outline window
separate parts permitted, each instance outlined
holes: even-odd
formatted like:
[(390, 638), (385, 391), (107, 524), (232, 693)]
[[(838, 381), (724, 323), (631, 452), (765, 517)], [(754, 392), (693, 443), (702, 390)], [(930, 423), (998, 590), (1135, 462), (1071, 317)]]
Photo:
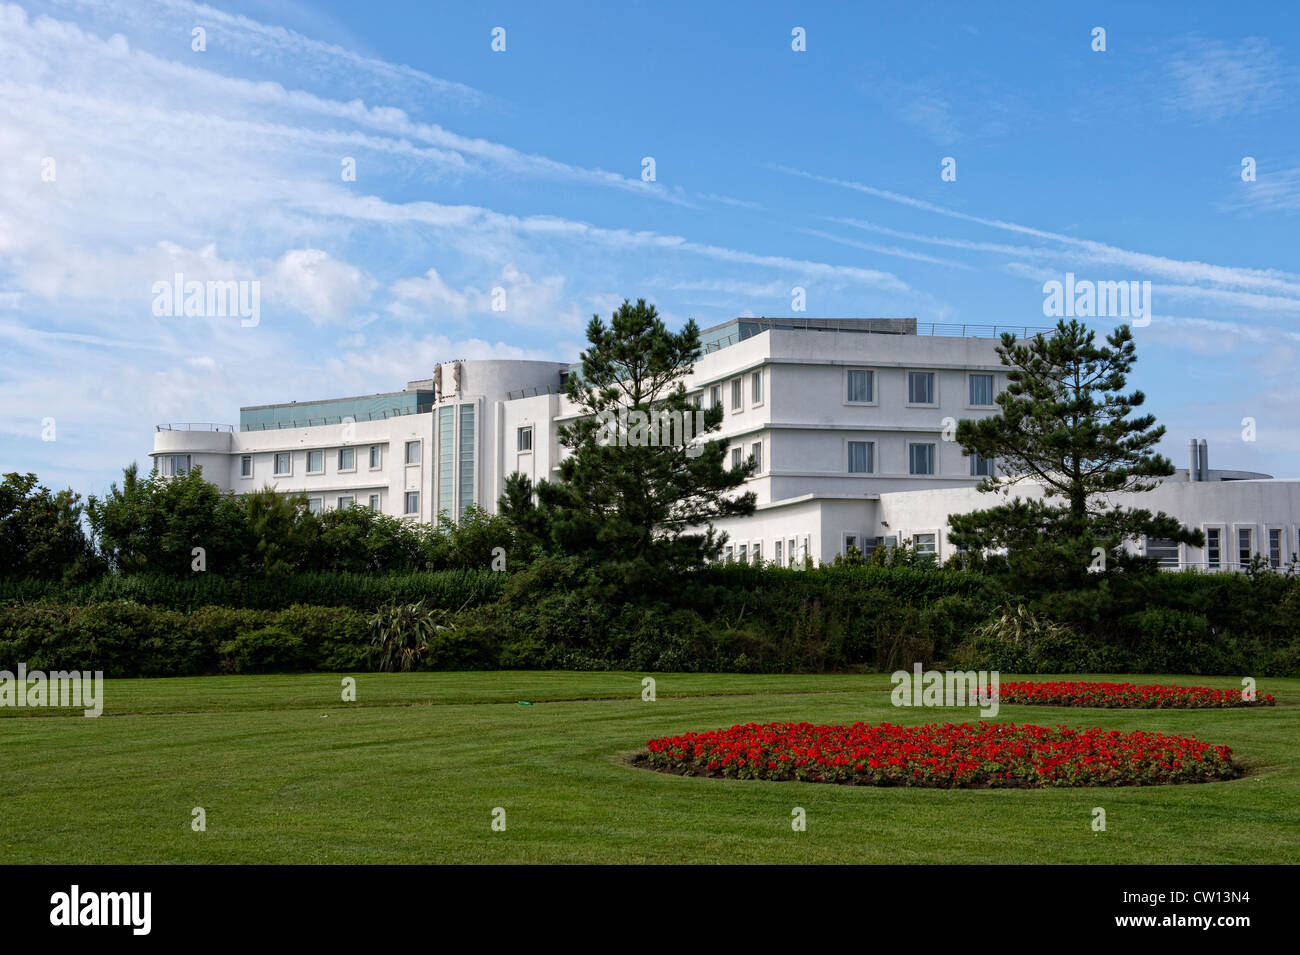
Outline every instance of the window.
[(787, 558), (789, 566), (793, 567), (795, 563), (797, 547), (797, 543), (795, 539), (789, 539), (788, 541)]
[(739, 544), (737, 552), (737, 560), (741, 563), (748, 563), (748, 544)]
[(973, 454), (969, 456), (970, 464), (970, 472), (971, 476), (989, 477), (994, 475), (993, 459), (985, 458), (978, 454)]
[(908, 372), (908, 402), (912, 404), (934, 404), (934, 372)]
[(1243, 566), (1249, 564), (1251, 558), (1252, 544), (1252, 532), (1250, 528), (1238, 528), (1238, 553), (1239, 563)]
[(921, 533), (913, 535), (913, 549), (917, 555), (924, 555), (935, 556), (937, 552), (937, 535), (934, 533)]
[(533, 428), (529, 426), (517, 428), (517, 452), (531, 452), (533, 449)]
[(407, 515), (414, 515), (419, 513), (419, 491), (409, 491), (405, 493), (404, 506), (404, 513)]
[(752, 373), (751, 377), (752, 387), (752, 394), (751, 396), (753, 404), (760, 404), (763, 400), (763, 375), (761, 370)]
[(810, 535), (803, 535), (802, 542), (801, 559), (805, 561), (809, 559), (811, 554), (810, 543)]
[(935, 443), (917, 443), (909, 445), (909, 473), (913, 475), (934, 475), (935, 461)]
[(368, 507), (371, 512), (378, 512), (380, 508), (380, 494), (369, 494)]
[(733, 549), (732, 545), (726, 545), (724, 548), (724, 562), (730, 563), (733, 558)]
[(1269, 552), (1268, 557), (1270, 567), (1278, 569), (1281, 565), (1281, 554), (1282, 548), (1281, 533), (1281, 529), (1271, 527), (1268, 531), (1268, 548)]
[(286, 476), (291, 474), (291, 456), (289, 452), (275, 453), (274, 459), (273, 474), (276, 476)]
[(858, 538), (856, 534), (844, 534), (844, 548), (843, 552), (846, 557), (849, 555), (851, 549), (860, 551), (858, 547)]
[(970, 374), (969, 379), (969, 405), (974, 406), (990, 406), (994, 405), (993, 390), (993, 374)]
[(307, 467), (306, 469), (308, 474), (320, 474), (324, 472), (324, 454), (323, 450), (309, 450), (307, 453)]
[(762, 468), (763, 448), (761, 442), (754, 442), (751, 447), (751, 453), (754, 463), (754, 473), (762, 473)]
[(166, 455), (159, 458), (159, 471), (162, 476), (170, 477), (187, 475), (191, 468), (191, 455)]
[(846, 401), (852, 403), (869, 403), (873, 401), (874, 379), (874, 374), (871, 370), (857, 369), (849, 369), (846, 374)]
[(1206, 533), (1207, 566), (1210, 568), (1219, 568), (1221, 565), (1221, 530), (1218, 528), (1207, 528)]
[(754, 565), (761, 565), (762, 559), (762, 545), (760, 541), (753, 544), (752, 555)]
[(380, 445), (375, 445), (369, 447), (369, 468), (372, 470), (380, 470), (382, 463), (382, 450)]
[(355, 471), (355, 448), (341, 448), (338, 452), (338, 471)]
[(874, 464), (874, 442), (866, 441), (848, 441), (847, 446), (848, 470), (849, 474), (868, 474), (873, 472)]
[(783, 540), (779, 539), (775, 541), (774, 548), (774, 562), (778, 567), (783, 566)]
[(742, 450), (738, 447), (732, 449), (732, 468), (735, 469), (742, 467), (743, 462), (742, 459)]
[(741, 409), (742, 401), (742, 380), (738, 378), (732, 381), (731, 386), (731, 407), (733, 411), (737, 411)]
[(439, 515), (445, 515), (450, 518), (453, 512), (455, 489), (453, 484), (454, 466), (454, 444), (455, 440), (454, 425), (455, 407), (447, 406), (439, 409), (438, 420), (437, 467), (438, 471), (437, 510)]
[(459, 505), (461, 518), (467, 513), (468, 508), (476, 503), (475, 494), (475, 406), (463, 403), (460, 407), (459, 462)]
[(1179, 566), (1180, 559), (1178, 542), (1170, 539), (1147, 538), (1146, 545), (1146, 556), (1156, 559), (1159, 567), (1175, 568)]
[(240, 471), (241, 478), (251, 478), (253, 474), (253, 459), (251, 455), (241, 456)]
[(703, 392), (699, 392), (694, 395), (692, 399), (693, 406), (698, 409), (702, 408)]
[(355, 496), (339, 496), (337, 499), (337, 508), (342, 509), (349, 508), (355, 504)]
[(405, 444), (405, 461), (407, 465), (415, 465), (421, 463), (421, 442), (417, 440), (415, 441), (407, 441)]
[(308, 498), (308, 509), (311, 514), (318, 515), (321, 513), (323, 505), (323, 499), (318, 497), (316, 498)]
[(711, 387), (711, 407), (718, 407), (722, 405), (722, 391), (720, 385), (715, 385)]

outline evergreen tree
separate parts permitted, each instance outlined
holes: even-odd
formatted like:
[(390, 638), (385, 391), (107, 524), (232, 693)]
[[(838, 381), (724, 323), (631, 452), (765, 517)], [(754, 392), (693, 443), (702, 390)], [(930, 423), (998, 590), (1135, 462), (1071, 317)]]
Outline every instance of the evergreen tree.
[(1203, 546), (1203, 533), (1185, 527), (1171, 515), (1113, 505), (1111, 494), (1149, 491), (1174, 471), (1171, 461), (1153, 451), (1166, 431), (1152, 415), (1133, 416), (1146, 400), (1141, 390), (1126, 391), (1128, 375), (1137, 357), (1129, 326), (1120, 326), (1099, 346), (1094, 333), (1078, 321), (1060, 322), (1052, 335), (1041, 334), (1022, 344), (1006, 333), (997, 351), (1007, 371), (1008, 386), (997, 398), (1000, 414), (959, 424), (955, 437), (966, 453), (996, 460), (999, 473), (981, 482), (979, 490), (1009, 494), (1011, 486), (1028, 479), (1044, 486), (1043, 499), (1019, 499), (985, 510), (949, 516), (950, 542), (978, 564), (992, 553), (1006, 549), (1005, 564), (1026, 582), (1053, 586), (1082, 584), (1091, 572), (1151, 568), (1154, 562), (1128, 554), (1121, 545), (1143, 536), (1168, 539)]

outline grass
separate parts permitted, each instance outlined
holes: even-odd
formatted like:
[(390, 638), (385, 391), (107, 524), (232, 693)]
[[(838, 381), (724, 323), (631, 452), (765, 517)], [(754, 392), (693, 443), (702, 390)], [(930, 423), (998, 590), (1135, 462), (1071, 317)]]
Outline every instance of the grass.
[[(998, 720), (1175, 732), (1231, 746), (1248, 775), (1227, 783), (1119, 789), (1031, 790), (919, 790), (675, 777), (632, 767), (625, 761), (651, 737), (761, 720), (920, 723), (978, 718), (974, 710), (897, 709), (890, 705), (888, 675), (774, 676), (657, 674), (657, 701), (642, 702), (641, 673), (500, 673), (357, 674), (357, 703), (342, 703), (339, 674), (106, 681), (104, 717), (89, 720), (62, 710), (0, 709), (0, 863), (678, 863), (1300, 863), (1300, 680), (1263, 679), (1258, 691), (1276, 695), (1277, 707), (1225, 710), (1110, 710), (1004, 705)], [(1227, 677), (1086, 677), (1238, 687)], [(206, 810), (207, 832), (190, 829), (194, 807)], [(806, 810), (807, 831), (791, 831), (793, 808)], [(1106, 810), (1106, 832), (1091, 831), (1095, 806)], [(506, 832), (490, 828), (494, 808), (506, 809)]]

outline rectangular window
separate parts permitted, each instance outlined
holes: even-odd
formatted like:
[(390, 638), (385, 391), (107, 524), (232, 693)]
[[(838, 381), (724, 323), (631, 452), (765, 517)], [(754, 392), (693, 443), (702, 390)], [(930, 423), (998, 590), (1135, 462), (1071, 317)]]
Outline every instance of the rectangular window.
[(419, 491), (409, 491), (405, 493), (404, 506), (404, 513), (407, 515), (417, 515), (419, 512)]
[(994, 475), (993, 460), (989, 458), (985, 458), (978, 454), (973, 454), (969, 456), (970, 464), (970, 472), (971, 476), (989, 477)]
[(159, 458), (160, 474), (167, 477), (184, 476), (191, 470), (191, 455), (166, 455)]
[(711, 388), (711, 407), (718, 407), (722, 405), (722, 391), (720, 385), (713, 385)]
[(291, 457), (290, 453), (275, 453), (274, 459), (273, 474), (276, 476), (286, 476), (291, 474)]
[(340, 509), (348, 508), (354, 505), (355, 501), (355, 496), (341, 496), (337, 498), (337, 507)]
[(1280, 568), (1282, 560), (1282, 550), (1281, 529), (1271, 528), (1268, 531), (1269, 565), (1273, 568)]
[(795, 539), (788, 539), (787, 558), (789, 566), (793, 567), (795, 563), (797, 548), (797, 543)]
[(306, 469), (308, 474), (320, 474), (324, 472), (324, 454), (323, 450), (309, 450), (307, 453), (307, 465)]
[(858, 547), (858, 538), (856, 534), (844, 534), (844, 555), (848, 556), (851, 549), (860, 551)]
[(321, 513), (323, 505), (323, 499), (318, 497), (314, 498), (308, 498), (308, 509), (311, 514), (318, 515)]
[(724, 562), (730, 563), (733, 559), (733, 549), (732, 545), (726, 545), (724, 548)]
[(695, 394), (692, 399), (693, 405), (696, 409), (702, 408), (703, 394), (702, 392)]
[(421, 442), (417, 440), (415, 441), (407, 441), (405, 444), (405, 461), (407, 465), (417, 465), (421, 463)]
[(994, 405), (993, 392), (993, 374), (970, 374), (969, 379), (969, 390), (970, 398), (969, 402), (971, 406), (990, 406)]
[(1219, 568), (1221, 565), (1221, 532), (1219, 528), (1210, 528), (1206, 529), (1206, 536), (1207, 566), (1210, 568)]
[(913, 475), (933, 475), (935, 467), (935, 445), (931, 443), (918, 443), (909, 445), (909, 473)]
[(438, 419), (438, 442), (437, 446), (438, 476), (437, 509), (439, 515), (452, 516), (455, 490), (453, 483), (454, 471), (454, 419), (455, 409), (451, 406), (440, 408)]
[(372, 470), (380, 470), (382, 463), (382, 451), (380, 445), (374, 445), (369, 448), (369, 468)]
[(757, 371), (751, 374), (752, 388), (752, 404), (760, 404), (763, 400), (763, 378), (762, 371)]
[(916, 554), (933, 556), (936, 555), (937, 547), (936, 540), (938, 536), (934, 533), (922, 533), (913, 535), (913, 548)]
[(341, 448), (338, 452), (338, 471), (355, 471), (355, 448)]
[(848, 472), (852, 474), (868, 474), (873, 472), (874, 464), (874, 442), (864, 441), (849, 441), (847, 444)]
[(737, 560), (742, 563), (748, 563), (748, 544), (739, 544), (737, 551)]
[(874, 379), (874, 371), (861, 369), (851, 369), (847, 371), (846, 381), (847, 387), (846, 400), (851, 403), (869, 403), (873, 401)]
[(908, 402), (914, 404), (934, 404), (934, 372), (908, 372)]
[(368, 507), (371, 512), (378, 512), (380, 508), (380, 494), (369, 494)]
[(762, 473), (762, 442), (754, 442), (751, 447), (751, 455), (754, 461), (755, 466), (754, 473)]
[(1238, 550), (1239, 564), (1243, 567), (1250, 563), (1252, 547), (1252, 532), (1250, 528), (1238, 528)]
[(463, 518), (470, 506), (475, 504), (475, 406), (463, 403), (460, 407), (460, 428), (459, 499), (460, 513)]
[(783, 566), (783, 540), (779, 539), (774, 542), (774, 562), (778, 567)]
[(1169, 539), (1147, 538), (1146, 549), (1147, 556), (1156, 559), (1159, 566), (1163, 568), (1172, 568), (1176, 569), (1179, 565), (1179, 543)]
[(533, 450), (533, 428), (529, 426), (517, 428), (517, 452), (528, 452)]
[(762, 546), (761, 542), (753, 544), (753, 550), (752, 555), (754, 565), (761, 565), (762, 559)]
[(240, 474), (241, 478), (251, 478), (253, 475), (253, 459), (251, 455), (245, 455), (241, 457)]
[(742, 380), (738, 378), (732, 381), (731, 386), (731, 407), (733, 411), (737, 411), (741, 409), (742, 401)]
[(732, 468), (735, 469), (742, 467), (743, 463), (742, 456), (742, 449), (738, 447), (732, 449)]

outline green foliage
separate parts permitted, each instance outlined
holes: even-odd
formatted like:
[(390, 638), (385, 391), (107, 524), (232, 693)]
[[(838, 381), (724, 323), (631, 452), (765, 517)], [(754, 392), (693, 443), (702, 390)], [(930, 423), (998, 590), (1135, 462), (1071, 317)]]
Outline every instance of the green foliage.
[[(755, 469), (752, 460), (732, 469), (726, 462), (727, 441), (721, 439), (686, 441), (663, 424), (664, 418), (694, 422), (696, 408), (687, 396), (683, 382), (701, 353), (697, 326), (690, 320), (679, 333), (669, 332), (653, 306), (640, 299), (634, 306), (625, 300), (607, 325), (594, 316), (587, 329), (589, 346), (582, 354), (582, 371), (568, 379), (568, 394), (583, 416), (559, 428), (559, 441), (572, 452), (560, 462), (559, 482), (540, 481), (536, 489), (537, 504), (534, 510), (524, 483), (510, 485), (503, 510), (524, 540), (538, 539), (552, 552), (582, 556), (594, 571), (589, 580), (596, 594), (633, 600), (672, 586), (674, 575), (698, 568), (721, 552), (722, 540), (710, 523), (717, 518), (753, 513), (753, 492), (736, 493)], [(704, 410), (702, 436), (721, 428), (722, 408)]]
[(372, 655), (378, 670), (407, 672), (414, 669), (436, 635), (453, 628), (443, 623), (447, 612), (434, 608), (427, 608), (422, 601), (412, 604), (388, 605), (381, 607), (367, 619)]
[[(1095, 343), (1095, 332), (1074, 320), (1060, 322), (1052, 335), (1040, 334), (1024, 344), (1004, 333), (998, 352), (1007, 371), (1008, 386), (997, 398), (1000, 414), (959, 423), (956, 437), (965, 452), (996, 460), (1000, 473), (981, 482), (980, 491), (1008, 493), (1016, 483), (1029, 478), (1044, 488), (1043, 500), (1014, 499), (994, 507), (949, 517), (950, 543), (968, 553), (967, 563), (1003, 573), (1014, 593), (1034, 593), (1063, 586), (1073, 588), (1114, 575), (1154, 569), (1154, 562), (1127, 553), (1122, 544), (1144, 536), (1171, 539), (1202, 546), (1203, 534), (1162, 513), (1110, 506), (1106, 496), (1119, 492), (1142, 492), (1155, 488), (1159, 478), (1174, 474), (1173, 464), (1154, 451), (1165, 432), (1152, 415), (1133, 416), (1146, 400), (1142, 391), (1126, 392), (1127, 377), (1137, 357), (1129, 326), (1119, 326), (1101, 347)], [(1106, 556), (1099, 573), (1093, 555)]]
[(0, 486), (0, 576), (20, 576), (53, 581), (73, 581), (93, 575), (101, 569), (81, 524), (82, 508), (79, 495), (69, 489), (54, 493), (38, 483), (35, 474), (6, 473)]

